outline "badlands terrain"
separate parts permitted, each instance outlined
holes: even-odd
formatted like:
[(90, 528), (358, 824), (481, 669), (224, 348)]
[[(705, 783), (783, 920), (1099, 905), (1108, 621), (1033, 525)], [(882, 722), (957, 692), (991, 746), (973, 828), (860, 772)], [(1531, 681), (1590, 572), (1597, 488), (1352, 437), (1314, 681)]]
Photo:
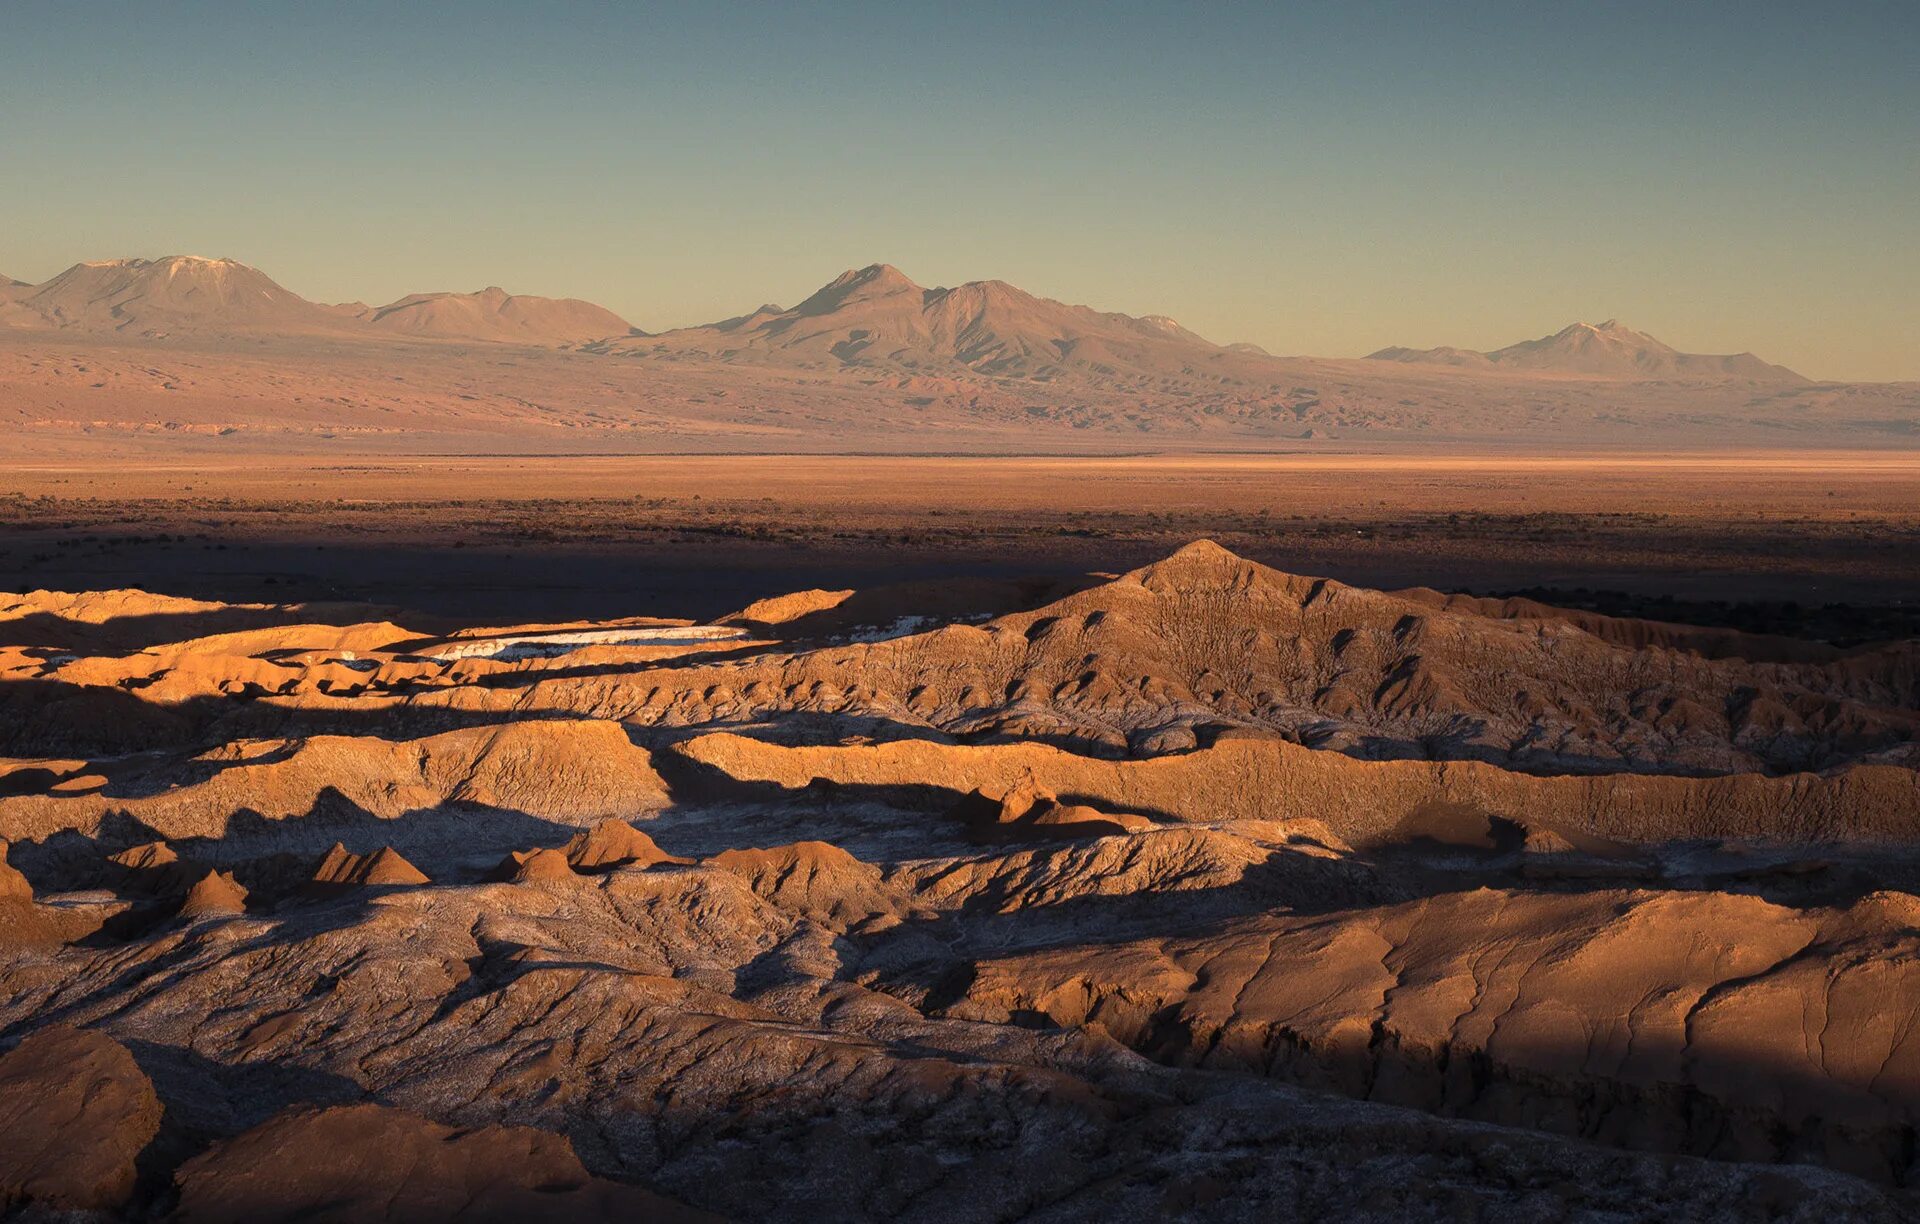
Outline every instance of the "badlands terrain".
[(1067, 579), (777, 591), (721, 614), (480, 625), (359, 604), (197, 600), (126, 590), (0, 596), (0, 1033), (0, 1199), (29, 1212), (89, 1210), (135, 1219), (807, 1219), (1910, 1220), (1920, 1099), (1920, 656), (1912, 639), (1849, 644), (1412, 588), (1391, 593), (1262, 565), (1202, 539), (1133, 569)]

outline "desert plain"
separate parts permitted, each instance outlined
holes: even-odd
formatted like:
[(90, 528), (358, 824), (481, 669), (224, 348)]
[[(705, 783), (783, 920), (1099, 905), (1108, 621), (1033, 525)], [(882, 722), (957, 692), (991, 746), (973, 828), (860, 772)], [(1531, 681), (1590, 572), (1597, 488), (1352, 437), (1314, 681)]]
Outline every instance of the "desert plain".
[(0, 1135), (0, 1205), (41, 1219), (604, 1220), (1909, 1220), (1920, 1210), (1920, 472), (1914, 384), (1821, 384), (1755, 357), (1685, 354), (1610, 320), (1483, 353), (1395, 348), (1361, 359), (1282, 358), (1203, 340), (1170, 321), (1069, 308), (993, 282), (926, 290), (884, 264), (847, 272), (798, 306), (650, 336), (597, 307), (487, 292), (321, 307), (228, 260), (87, 263), (0, 302)]
[(395, 602), (419, 611), (503, 615), (719, 614), (785, 588), (889, 586), (911, 580), (1054, 578), (1134, 567), (1205, 535), (1251, 558), (1366, 585), (1511, 593), (1536, 588), (1625, 610), (1661, 600), (1692, 605), (1687, 616), (1768, 618), (1901, 613), (1913, 604), (1920, 534), (1920, 451), (1504, 451), (1376, 447), (1335, 452), (1072, 455), (617, 455), (214, 458), (160, 455), (113, 467), (85, 458), (0, 461), (0, 557), (29, 584), (65, 589), (144, 586), (203, 598)]

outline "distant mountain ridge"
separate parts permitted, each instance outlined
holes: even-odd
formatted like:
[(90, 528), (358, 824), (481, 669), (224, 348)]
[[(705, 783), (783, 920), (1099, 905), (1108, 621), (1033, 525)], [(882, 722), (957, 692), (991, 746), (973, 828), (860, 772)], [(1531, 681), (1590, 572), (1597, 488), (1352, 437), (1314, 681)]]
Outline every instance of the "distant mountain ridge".
[(432, 293), (411, 295), (391, 304), (362, 311), (356, 317), (374, 328), (401, 334), (443, 338), (476, 339), (533, 344), (574, 345), (632, 333), (637, 329), (615, 313), (588, 301), (511, 294), (495, 285), (474, 293)]
[(1610, 319), (1600, 324), (1574, 323), (1554, 334), (1485, 353), (1445, 346), (1421, 350), (1393, 346), (1368, 355), (1369, 359), (1475, 368), (1499, 368), (1613, 378), (1725, 379), (1802, 383), (1810, 381), (1788, 368), (1769, 363), (1749, 352), (1729, 355), (1686, 354), (1647, 334)]
[(875, 264), (843, 273), (790, 310), (769, 306), (716, 324), (661, 333), (636, 344), (609, 344), (607, 350), (641, 356), (701, 356), (721, 361), (837, 368), (862, 367), (901, 375), (964, 376), (1052, 381), (1073, 376), (1109, 385), (1151, 385), (1169, 382), (1236, 383), (1270, 387), (1282, 379), (1278, 367), (1263, 355), (1217, 345), (1164, 316), (1133, 317), (1037, 297), (1003, 281), (987, 280), (926, 289), (889, 264)]
[(0, 328), (44, 329), (163, 338), (191, 335), (262, 334), (351, 336), (357, 334), (506, 342), (542, 346), (570, 346), (634, 333), (632, 326), (613, 312), (585, 301), (512, 294), (495, 286), (473, 293), (417, 293), (382, 307), (316, 304), (282, 287), (263, 272), (234, 260), (172, 255), (156, 259), (117, 259), (76, 264), (39, 286), (0, 281)]
[[(844, 272), (790, 309), (771, 304), (716, 323), (649, 335), (609, 309), (584, 300), (515, 294), (495, 286), (471, 293), (417, 293), (378, 307), (315, 304), (284, 288), (259, 270), (230, 259), (170, 256), (83, 262), (36, 286), (0, 275), (0, 329), (38, 328), (163, 338), (189, 334), (354, 334), (588, 348), (601, 352), (814, 368), (868, 368), (897, 375), (1054, 381), (1072, 378), (1111, 388), (1244, 387), (1259, 393), (1285, 383), (1282, 361), (1253, 344), (1218, 345), (1162, 315), (1128, 316), (1038, 297), (1003, 281), (984, 280), (925, 289), (891, 264), (877, 263)], [(1807, 383), (1800, 374), (1751, 354), (1688, 354), (1613, 319), (1600, 324), (1575, 323), (1551, 335), (1485, 353), (1450, 347), (1381, 349), (1368, 360), (1617, 379)]]
[(1102, 452), (1157, 447), (1322, 449), (1326, 444), (1443, 442), (1709, 446), (1916, 446), (1920, 437), (1920, 383), (1816, 383), (1754, 357), (1689, 355), (1612, 320), (1491, 351), (1384, 349), (1372, 359), (1269, 355), (1251, 344), (1219, 345), (1163, 315), (1132, 316), (1049, 300), (994, 279), (928, 289), (886, 263), (847, 270), (790, 306), (766, 304), (718, 322), (650, 335), (593, 303), (504, 291), (411, 294), (385, 305), (312, 303), (237, 261), (180, 256), (77, 264), (40, 285), (0, 284), (0, 438), (47, 455), (94, 447), (408, 453), (564, 453), (684, 451)]
[(8, 316), (8, 324), (156, 336), (199, 330), (299, 332), (330, 331), (340, 327), (340, 316), (287, 290), (256, 269), (232, 260), (172, 255), (159, 259), (120, 259), (77, 264), (30, 291), (15, 290), (13, 300), (20, 309)]

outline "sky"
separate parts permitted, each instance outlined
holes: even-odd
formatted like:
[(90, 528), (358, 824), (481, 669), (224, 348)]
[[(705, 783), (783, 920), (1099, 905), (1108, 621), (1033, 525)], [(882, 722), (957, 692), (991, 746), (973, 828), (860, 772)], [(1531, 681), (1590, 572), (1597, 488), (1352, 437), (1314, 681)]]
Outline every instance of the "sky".
[(1387, 345), (1493, 347), (1613, 316), (1691, 352), (1753, 351), (1822, 379), (1920, 378), (1920, 2), (1747, 2), (1416, 4), (635, 4), (113, 4), (0, 0), (0, 273), (37, 282), (82, 259), (190, 254), (239, 258), (312, 300), (386, 302), (416, 291), (483, 288), (593, 299), (650, 331), (722, 319), (769, 300), (789, 306), (845, 268), (890, 261), (927, 286), (998, 277), (1044, 296), (1135, 314), (1167, 314), (1218, 342), (1251, 341), (1277, 353), (1353, 357)]

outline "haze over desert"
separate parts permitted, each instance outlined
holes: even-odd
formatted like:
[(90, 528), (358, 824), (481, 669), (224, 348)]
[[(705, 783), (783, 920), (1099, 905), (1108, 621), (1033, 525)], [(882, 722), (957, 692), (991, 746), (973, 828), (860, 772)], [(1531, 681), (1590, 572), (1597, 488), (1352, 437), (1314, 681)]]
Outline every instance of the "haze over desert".
[(373, 6), (27, 6), (0, 16), (0, 268), (0, 570), (0, 1219), (130, 1221), (1546, 1221), (1920, 1221), (1920, 253), (1910, 6), (1476, 4), (1287, 10), (1145, 6)]

